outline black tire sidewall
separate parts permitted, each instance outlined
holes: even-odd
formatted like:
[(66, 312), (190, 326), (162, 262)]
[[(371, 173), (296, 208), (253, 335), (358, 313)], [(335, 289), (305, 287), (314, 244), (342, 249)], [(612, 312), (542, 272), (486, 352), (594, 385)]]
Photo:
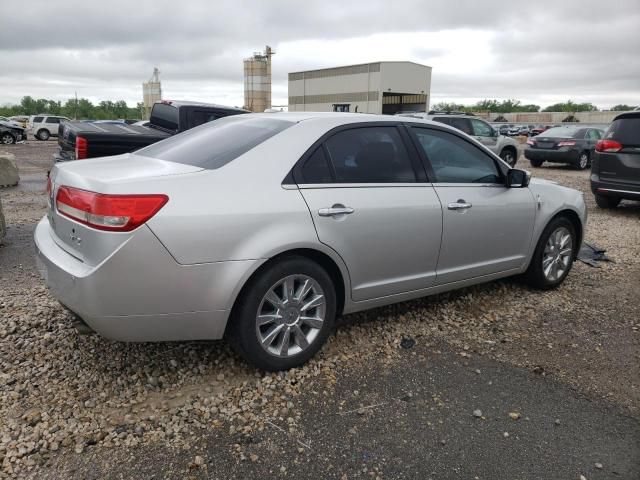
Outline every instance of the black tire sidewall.
[(542, 166), (543, 162), (542, 160), (530, 160), (530, 163), (532, 167), (534, 167), (538, 168)]
[[(571, 221), (564, 217), (556, 217), (550, 221), (543, 231), (539, 239), (528, 269), (525, 275), (525, 277), (530, 285), (543, 290), (556, 288), (565, 280), (572, 268), (575, 255), (579, 249), (579, 245), (576, 245), (578, 239), (574, 226)], [(572, 242), (573, 254), (567, 271), (557, 280), (552, 282), (545, 277), (542, 266), (542, 257), (544, 253), (544, 249), (551, 233), (561, 226), (567, 228), (572, 236)]]
[[(509, 166), (514, 167), (517, 162), (516, 154), (514, 154), (510, 149), (504, 148), (506, 149), (503, 149), (500, 155), (500, 156), (504, 162), (505, 161)], [(511, 163), (506, 157), (511, 154), (512, 159)]]
[[(13, 144), (16, 142), (16, 138), (11, 134), (9, 133), (5, 133), (0, 136), (0, 144)], [(13, 141), (9, 142), (5, 142), (4, 138), (9, 138)]]
[[(232, 346), (248, 361), (260, 369), (271, 371), (285, 370), (302, 365), (315, 355), (323, 345), (333, 329), (336, 313), (336, 298), (335, 287), (328, 273), (318, 264), (306, 258), (298, 256), (291, 256), (284, 258), (269, 266), (265, 270), (258, 273), (243, 290), (230, 319), (230, 338)], [(281, 358), (271, 355), (260, 346), (255, 330), (255, 321), (257, 312), (261, 302), (268, 289), (272, 287), (277, 281), (294, 274), (301, 274), (309, 276), (318, 282), (324, 291), (326, 302), (325, 320), (322, 328), (313, 343), (305, 350), (290, 358)]]
[(46, 141), (50, 137), (50, 133), (45, 129), (42, 129), (37, 132), (37, 138), (42, 141)]
[(598, 207), (608, 209), (612, 209), (618, 206), (622, 199), (617, 197), (611, 197), (598, 194), (595, 194), (595, 200)]
[[(589, 153), (584, 151), (579, 153), (578, 158), (575, 165), (577, 169), (582, 170), (586, 170), (589, 166)], [(580, 161), (583, 155), (586, 155), (587, 160), (584, 167), (580, 165)]]

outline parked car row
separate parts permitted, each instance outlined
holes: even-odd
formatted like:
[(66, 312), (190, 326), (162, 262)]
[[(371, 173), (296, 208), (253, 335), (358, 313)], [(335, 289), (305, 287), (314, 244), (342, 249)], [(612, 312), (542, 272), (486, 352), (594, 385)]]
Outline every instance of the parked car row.
[(563, 126), (549, 129), (538, 135), (527, 140), (524, 155), (534, 167), (540, 167), (544, 162), (567, 163), (579, 169), (585, 169), (590, 166), (597, 141), (603, 137), (604, 132), (600, 129), (571, 126)]

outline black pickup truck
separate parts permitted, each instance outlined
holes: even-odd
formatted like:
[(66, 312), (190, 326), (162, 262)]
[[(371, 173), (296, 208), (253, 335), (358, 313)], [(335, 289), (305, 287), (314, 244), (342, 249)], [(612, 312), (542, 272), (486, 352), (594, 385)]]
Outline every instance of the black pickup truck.
[(154, 104), (148, 124), (144, 125), (111, 124), (105, 123), (92, 123), (76, 121), (60, 123), (58, 134), (59, 152), (54, 154), (55, 161), (65, 161), (116, 155), (131, 152), (207, 122), (231, 115), (250, 113), (246, 110), (218, 105), (183, 101), (161, 101)]

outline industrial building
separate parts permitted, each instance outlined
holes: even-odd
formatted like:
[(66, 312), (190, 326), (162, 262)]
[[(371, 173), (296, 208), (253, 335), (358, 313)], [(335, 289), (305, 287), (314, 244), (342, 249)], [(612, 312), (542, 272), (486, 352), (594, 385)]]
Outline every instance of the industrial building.
[(385, 61), (379, 62), (307, 71), (288, 73), (288, 111), (337, 111), (382, 114), (393, 114), (403, 111), (428, 111), (431, 82), (431, 67), (407, 61)]
[(275, 53), (270, 46), (266, 46), (264, 53), (255, 53), (252, 57), (244, 59), (244, 108), (256, 112), (263, 112), (267, 109), (271, 108), (271, 58)]
[(143, 110), (142, 114), (144, 119), (149, 119), (152, 108), (154, 104), (162, 99), (162, 93), (161, 84), (159, 78), (159, 72), (158, 68), (154, 68), (153, 74), (149, 81), (150, 82), (143, 83)]

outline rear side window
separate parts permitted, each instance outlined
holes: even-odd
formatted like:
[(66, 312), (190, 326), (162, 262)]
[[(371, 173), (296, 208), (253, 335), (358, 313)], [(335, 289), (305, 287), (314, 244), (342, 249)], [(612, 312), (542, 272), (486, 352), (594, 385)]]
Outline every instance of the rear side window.
[(307, 184), (316, 184), (331, 183), (333, 182), (331, 171), (322, 146), (319, 146), (315, 151), (304, 163), (301, 170), (302, 176), (302, 183)]
[(472, 119), (471, 121), (473, 128), (475, 136), (489, 137), (493, 136), (493, 131), (492, 127), (483, 121), (476, 119)]
[(153, 107), (151, 114), (150, 121), (151, 124), (156, 125), (164, 129), (172, 131), (177, 131), (179, 127), (178, 108), (168, 104), (160, 103), (156, 103)]
[(609, 127), (605, 134), (604, 138), (616, 141), (624, 145), (640, 145), (640, 117), (634, 118), (623, 118), (615, 120)]
[(435, 173), (437, 183), (502, 183), (502, 176), (493, 159), (467, 142), (450, 133), (422, 128), (411, 127), (424, 151)]
[(43, 122), (44, 117), (38, 116), (40, 117), (35, 117), (33, 121), (33, 123), (39, 123)]
[(168, 161), (210, 169), (220, 168), (270, 138), (294, 124), (293, 122), (272, 118), (264, 118), (248, 117), (244, 115), (233, 115), (195, 128), (171, 137), (137, 151), (136, 154)]
[(395, 127), (366, 127), (346, 130), (338, 132), (326, 141), (326, 145), (336, 176), (336, 183), (393, 183), (416, 182), (416, 176), (409, 155), (398, 131)]

